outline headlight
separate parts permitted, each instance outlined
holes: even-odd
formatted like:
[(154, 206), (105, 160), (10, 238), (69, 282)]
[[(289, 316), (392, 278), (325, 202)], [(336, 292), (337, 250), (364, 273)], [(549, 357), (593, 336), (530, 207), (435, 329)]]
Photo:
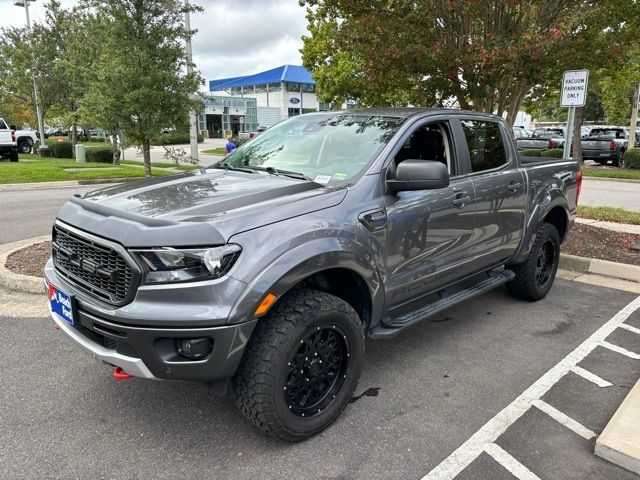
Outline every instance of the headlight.
[(241, 251), (241, 246), (234, 244), (204, 249), (176, 249), (172, 248), (140, 249), (130, 251), (143, 271), (143, 283), (147, 284), (160, 283), (170, 283), (221, 278), (229, 271), (237, 259)]

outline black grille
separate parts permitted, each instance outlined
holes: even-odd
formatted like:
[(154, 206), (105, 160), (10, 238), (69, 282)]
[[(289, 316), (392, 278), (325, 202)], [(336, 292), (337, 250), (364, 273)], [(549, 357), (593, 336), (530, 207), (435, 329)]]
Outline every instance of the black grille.
[(55, 268), (59, 274), (84, 290), (112, 304), (120, 305), (130, 298), (132, 285), (135, 275), (128, 263), (116, 250), (104, 245), (66, 230), (56, 225), (53, 231), (53, 256)]
[(104, 337), (103, 338), (103, 343), (105, 348), (115, 350), (117, 345), (116, 342), (116, 340), (106, 336)]

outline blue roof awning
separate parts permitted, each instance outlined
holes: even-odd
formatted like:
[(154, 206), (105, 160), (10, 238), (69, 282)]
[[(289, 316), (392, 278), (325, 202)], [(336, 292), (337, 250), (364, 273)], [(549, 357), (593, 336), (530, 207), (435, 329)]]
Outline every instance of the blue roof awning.
[(212, 80), (208, 83), (210, 91), (217, 91), (237, 87), (244, 87), (267, 84), (276, 84), (282, 82), (315, 85), (316, 82), (313, 79), (311, 73), (301, 66), (291, 65), (285, 65), (263, 72), (252, 75)]

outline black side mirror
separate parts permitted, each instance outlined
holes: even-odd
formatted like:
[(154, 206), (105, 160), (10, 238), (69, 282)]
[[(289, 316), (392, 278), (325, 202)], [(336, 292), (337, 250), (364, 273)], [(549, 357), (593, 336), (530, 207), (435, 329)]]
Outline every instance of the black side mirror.
[(420, 190), (445, 188), (449, 186), (449, 175), (447, 166), (441, 162), (429, 160), (417, 160), (409, 159), (401, 162), (396, 168), (395, 178), (387, 180), (388, 189), (392, 192)]

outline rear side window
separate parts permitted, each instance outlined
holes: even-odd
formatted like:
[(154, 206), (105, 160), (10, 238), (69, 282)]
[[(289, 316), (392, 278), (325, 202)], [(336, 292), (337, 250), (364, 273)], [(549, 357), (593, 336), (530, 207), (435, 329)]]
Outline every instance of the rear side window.
[(3, 119), (0, 119), (0, 129), (5, 129), (5, 130), (9, 128), (7, 126)]
[(461, 122), (465, 135), (469, 151), (472, 170), (472, 172), (478, 172), (493, 169), (501, 166), (507, 163), (507, 158), (504, 144), (499, 124), (495, 122), (487, 121), (466, 120)]

